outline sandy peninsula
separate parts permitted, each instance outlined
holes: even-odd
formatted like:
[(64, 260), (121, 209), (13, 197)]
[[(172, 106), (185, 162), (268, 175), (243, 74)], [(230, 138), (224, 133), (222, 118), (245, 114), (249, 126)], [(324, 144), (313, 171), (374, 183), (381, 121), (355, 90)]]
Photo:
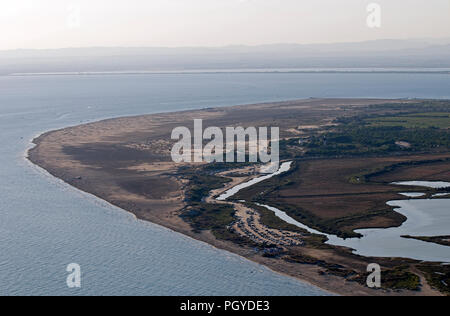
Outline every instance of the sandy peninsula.
[[(29, 151), (29, 159), (56, 177), (81, 190), (92, 194), (136, 215), (139, 219), (152, 222), (264, 265), (277, 272), (308, 282), (333, 293), (344, 295), (441, 295), (439, 291), (430, 286), (425, 273), (417, 267), (413, 260), (394, 258), (376, 258), (383, 268), (397, 272), (396, 268), (406, 265), (420, 280), (420, 290), (385, 288), (376, 290), (367, 288), (364, 281), (366, 265), (375, 259), (353, 255), (350, 250), (337, 247), (323, 246), (320, 238), (284, 226), (263, 211), (249, 205), (242, 205), (233, 201), (220, 203), (213, 198), (238, 184), (258, 176), (252, 166), (245, 165), (227, 169), (209, 170), (213, 179), (224, 178), (219, 186), (213, 186), (201, 200), (194, 203), (192, 189), (200, 187), (193, 174), (205, 174), (205, 164), (177, 164), (172, 161), (170, 154), (174, 141), (170, 139), (173, 128), (185, 126), (192, 130), (194, 119), (203, 119), (204, 126), (280, 126), (280, 136), (288, 145), (282, 148), (293, 157), (305, 159), (311, 168), (323, 169), (325, 160), (317, 157), (304, 157), (305, 148), (290, 145), (289, 140), (305, 140), (332, 130), (338, 119), (360, 115), (382, 115), (403, 112), (395, 107), (418, 101), (365, 99), (308, 99), (294, 101), (218, 108), (110, 119), (49, 132), (41, 135), (33, 141), (36, 146)], [(390, 227), (400, 225), (405, 219), (393, 210), (386, 209), (369, 218), (362, 216), (365, 211), (399, 196), (381, 184), (361, 187), (363, 191), (354, 192), (354, 185), (346, 184), (341, 186), (349, 196), (352, 210), (359, 207), (358, 220), (349, 221), (339, 226), (341, 232), (350, 234), (355, 229), (363, 227)], [(268, 256), (265, 246), (256, 244), (239, 229), (224, 231), (230, 227), (213, 230), (207, 228), (205, 220), (191, 215), (200, 208), (204, 208), (205, 212), (229, 207), (234, 208), (234, 220), (252, 215), (256, 220), (258, 230), (301, 242), (278, 246), (279, 254)], [(379, 155), (372, 155), (373, 162), (384, 166), (414, 160), (422, 179), (448, 170), (446, 161), (450, 156), (447, 151), (396, 154), (394, 158), (383, 158)], [(323, 189), (313, 186), (310, 191), (316, 195), (307, 196), (308, 189), (301, 188), (302, 202), (311, 205), (311, 211), (321, 215), (322, 210), (316, 199), (325, 199)], [(327, 197), (331, 204), (345, 213), (345, 204), (336, 198), (337, 191)], [(357, 161), (361, 170), (369, 168), (360, 159), (352, 157)], [(339, 160), (343, 169), (355, 162)], [(324, 214), (323, 216), (340, 216), (344, 218), (346, 214)], [(411, 176), (411, 172), (401, 169), (405, 176)], [(362, 202), (356, 201), (355, 196), (363, 196)], [(337, 174), (333, 174), (337, 182), (341, 181)], [(428, 163), (434, 172), (427, 172)], [(289, 202), (295, 203), (296, 197), (291, 197)], [(377, 175), (388, 179), (389, 175)]]

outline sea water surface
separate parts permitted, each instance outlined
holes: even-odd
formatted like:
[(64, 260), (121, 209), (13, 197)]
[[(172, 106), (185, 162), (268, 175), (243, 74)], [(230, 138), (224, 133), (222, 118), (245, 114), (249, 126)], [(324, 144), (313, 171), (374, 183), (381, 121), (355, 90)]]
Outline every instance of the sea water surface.
[[(156, 74), (134, 75), (96, 75), (0, 76), (0, 295), (227, 295), (323, 295), (327, 293), (315, 287), (276, 273), (246, 260), (153, 224), (136, 220), (133, 216), (87, 194), (82, 193), (54, 178), (28, 162), (24, 157), (32, 139), (42, 132), (106, 118), (189, 109), (315, 97), (437, 98), (450, 98), (450, 76), (441, 74), (270, 74)], [(79, 263), (82, 270), (82, 289), (68, 289), (66, 285), (66, 268), (69, 263)]]

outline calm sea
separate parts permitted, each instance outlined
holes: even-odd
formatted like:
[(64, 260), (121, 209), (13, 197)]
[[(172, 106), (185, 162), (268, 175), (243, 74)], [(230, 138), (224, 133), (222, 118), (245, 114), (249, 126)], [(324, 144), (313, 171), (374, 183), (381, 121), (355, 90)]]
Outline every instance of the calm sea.
[[(221, 251), (156, 225), (135, 220), (132, 216), (97, 199), (75, 190), (28, 163), (23, 157), (33, 137), (45, 131), (112, 117), (188, 109), (314, 97), (450, 98), (450, 75), (433, 74), (225, 74), (154, 74), (142, 75), (36, 76), (0, 77), (0, 295), (87, 295), (91, 294), (106, 295), (320, 295), (327, 294), (315, 287), (281, 275), (227, 252)], [(65, 267), (70, 263), (79, 263), (82, 270), (82, 289), (67, 289)]]

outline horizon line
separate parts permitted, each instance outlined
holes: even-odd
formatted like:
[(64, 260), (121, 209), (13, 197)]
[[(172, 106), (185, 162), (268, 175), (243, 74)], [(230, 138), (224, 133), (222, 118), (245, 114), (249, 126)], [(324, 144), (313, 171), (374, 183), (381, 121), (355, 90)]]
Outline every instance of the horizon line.
[(145, 46), (141, 45), (131, 46), (124, 46), (116, 45), (108, 46), (104, 45), (98, 46), (72, 46), (53, 48), (22, 48), (0, 49), (0, 52), (29, 51), (43, 51), (79, 49), (218, 49), (244, 47), (251, 48), (274, 46), (316, 46), (329, 45), (352, 44), (359, 44), (375, 42), (390, 41), (425, 41), (429, 40), (434, 41), (448, 41), (450, 42), (450, 37), (421, 37), (419, 38), (382, 38), (370, 40), (352, 41), (325, 42), (313, 43), (278, 42), (263, 44), (234, 44), (222, 45), (204, 46), (200, 45), (196, 46), (195, 45), (183, 46)]

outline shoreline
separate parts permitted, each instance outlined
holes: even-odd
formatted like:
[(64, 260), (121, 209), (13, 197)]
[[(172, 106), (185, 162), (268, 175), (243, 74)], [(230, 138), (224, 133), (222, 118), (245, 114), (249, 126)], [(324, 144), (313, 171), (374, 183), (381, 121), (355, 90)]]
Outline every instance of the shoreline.
[(318, 288), (323, 291), (329, 293), (329, 295), (334, 296), (339, 295), (339, 293), (328, 290), (306, 280), (275, 270), (270, 267), (259, 262), (248, 258), (237, 253), (224, 248), (218, 247), (201, 239), (196, 238), (165, 226), (146, 220), (139, 218), (132, 212), (119, 207), (105, 200), (86, 191), (84, 191), (73, 186), (61, 179), (54, 176), (45, 169), (34, 163), (26, 156), (22, 158), (37, 172), (50, 181), (52, 181), (56, 184), (59, 184), (79, 194), (81, 198), (89, 199), (96, 203), (101, 203), (101, 206), (109, 208), (115, 212), (121, 212), (125, 214), (135, 221), (148, 225), (152, 225), (177, 234), (192, 241), (201, 243), (202, 245), (210, 247), (219, 251), (223, 251), (231, 255), (265, 268), (274, 273), (298, 280), (302, 283)]
[[(233, 256), (239, 257), (241, 259), (263, 267), (274, 273), (287, 277), (292, 278), (307, 285), (315, 287), (327, 293), (332, 296), (337, 296), (342, 295), (336, 291), (333, 291), (303, 278), (296, 277), (291, 274), (274, 269), (271, 265), (264, 264), (257, 260), (253, 260), (242, 254), (237, 251), (234, 251), (227, 247), (220, 246), (191, 235), (182, 232), (167, 226), (154, 222), (140, 218), (130, 210), (127, 210), (113, 204), (106, 200), (87, 191), (78, 188), (72, 185), (60, 178), (53, 175), (46, 169), (34, 163), (29, 157), (25, 155), (23, 158), (34, 170), (50, 181), (52, 181), (57, 185), (62, 185), (80, 195), (80, 198), (85, 198), (90, 199), (94, 202), (101, 203), (101, 206), (109, 208), (113, 211), (118, 212), (116, 211), (122, 212), (134, 220), (146, 224), (155, 225), (161, 228), (180, 235), (193, 241), (198, 242), (219, 251), (223, 251)], [(35, 139), (44, 134), (48, 133), (47, 131), (32, 139), (30, 143), (34, 144)], [(31, 148), (25, 151), (27, 155)]]
[[(98, 125), (106, 126), (119, 124), (123, 129), (124, 122), (136, 120), (148, 120), (158, 128), (158, 123), (154, 122), (162, 117), (166, 119), (177, 119), (186, 122), (185, 116), (201, 114), (214, 117), (217, 112), (225, 112), (233, 109), (275, 104), (279, 107), (296, 101), (288, 101), (286, 102), (276, 102), (260, 104), (243, 105), (220, 108), (159, 113), (106, 119), (51, 131), (44, 132), (36, 137), (30, 143), (35, 145), (27, 149), (25, 159), (55, 178), (91, 197), (95, 197), (107, 204), (133, 215), (137, 220), (151, 223), (181, 234), (192, 239), (205, 243), (212, 247), (232, 253), (252, 262), (262, 265), (276, 273), (294, 278), (322, 289), (332, 294), (351, 295), (404, 295), (415, 294), (408, 292), (398, 293), (390, 291), (380, 290), (375, 291), (353, 282), (348, 282), (339, 277), (328, 275), (324, 277), (318, 275), (319, 267), (303, 264), (297, 264), (265, 258), (258, 254), (252, 253), (248, 248), (242, 248), (227, 241), (217, 240), (209, 231), (196, 233), (185, 223), (180, 221), (174, 205), (181, 202), (179, 197), (175, 197), (175, 202), (166, 205), (166, 210), (161, 214), (144, 214), (125, 206), (129, 203), (122, 204), (98, 192), (92, 192), (89, 186), (85, 187), (57, 168), (51, 162), (47, 162), (43, 157), (51, 158), (51, 151), (42, 156), (43, 152), (39, 152), (40, 146), (49, 146), (48, 139), (58, 134), (73, 136), (79, 131), (83, 136), (85, 129), (95, 130)], [(372, 99), (351, 99), (357, 103), (381, 101)], [(329, 99), (315, 99), (311, 100), (301, 100), (298, 102), (319, 101), (325, 102)], [(82, 164), (74, 163), (75, 169), (81, 169)], [(179, 191), (181, 189), (181, 182), (178, 178)], [(227, 192), (226, 185), (222, 192)], [(338, 99), (342, 102), (349, 99)], [(390, 102), (394, 100), (383, 100)], [(56, 149), (50, 145), (51, 149)]]

